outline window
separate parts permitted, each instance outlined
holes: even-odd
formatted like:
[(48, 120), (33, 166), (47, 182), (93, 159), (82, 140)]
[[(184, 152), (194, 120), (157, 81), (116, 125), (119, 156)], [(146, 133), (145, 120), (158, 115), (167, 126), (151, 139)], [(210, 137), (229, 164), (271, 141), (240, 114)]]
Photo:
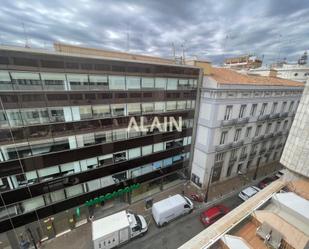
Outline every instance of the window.
[(252, 127), (247, 127), (245, 137), (250, 137), (252, 129)]
[(127, 78), (126, 76), (126, 83), (128, 91), (130, 89), (139, 89), (141, 88), (141, 84), (140, 79), (139, 77), (132, 77), (128, 76)]
[(125, 105), (123, 104), (113, 104), (115, 105), (111, 105), (112, 113), (113, 116), (124, 116), (125, 114)]
[(109, 81), (110, 89), (113, 90), (125, 90), (125, 77), (123, 76), (109, 76)]
[(226, 137), (228, 132), (226, 131), (225, 131), (221, 133), (220, 144), (224, 144), (225, 142)]
[(274, 102), (272, 106), (271, 113), (272, 114), (276, 112), (277, 107), (278, 103), (276, 102)]
[(245, 113), (246, 107), (246, 105), (241, 105), (239, 114), (239, 118), (243, 118)]
[(247, 163), (246, 169), (247, 168), (248, 169), (251, 165), (252, 164), (252, 160), (249, 160)]
[(264, 115), (266, 108), (268, 104), (267, 103), (263, 103), (261, 108), (260, 115)]
[(125, 150), (124, 152), (120, 152), (116, 153), (113, 154), (114, 161), (115, 163), (127, 160), (126, 154)]
[(167, 90), (177, 90), (178, 80), (178, 79), (169, 78), (167, 84)]
[(110, 107), (109, 105), (97, 105), (92, 107), (93, 113), (94, 118), (105, 117), (109, 117), (111, 116), (111, 112)]
[(286, 120), (284, 121), (283, 130), (286, 130), (288, 125), (288, 120)]
[(294, 102), (295, 101), (291, 101), (289, 107), (288, 111), (291, 112), (293, 110)]
[(236, 128), (234, 139), (235, 142), (238, 141), (241, 134), (241, 128), (237, 129)]
[(131, 104), (127, 104), (127, 107), (128, 115), (139, 115), (141, 112), (141, 107), (140, 103), (129, 103)]
[(237, 157), (237, 153), (238, 149), (233, 149), (232, 151), (231, 149), (230, 159), (236, 159)]
[(276, 124), (275, 131), (279, 131), (281, 124), (281, 122), (279, 120)]
[(155, 102), (154, 109), (155, 107), (155, 112), (164, 112), (165, 110), (165, 102)]
[(154, 79), (155, 78), (147, 78), (143, 77), (142, 80), (142, 88), (154, 88), (154, 82), (155, 84)]
[(232, 110), (233, 106), (226, 106), (225, 115), (224, 116), (224, 120), (229, 120), (231, 118), (232, 114)]
[(138, 148), (129, 149), (128, 152), (128, 158), (129, 160), (135, 158), (140, 157), (141, 155), (141, 150), (138, 146)]
[(155, 88), (162, 89), (166, 89), (166, 87), (167, 79), (165, 78), (156, 78), (155, 81)]
[(215, 155), (215, 162), (223, 161), (225, 153), (219, 153)]
[(268, 123), (266, 127), (265, 134), (268, 134), (271, 129), (272, 125), (272, 123)]
[(251, 111), (250, 112), (250, 116), (255, 116), (257, 108), (257, 104), (252, 104)]
[(233, 162), (233, 164), (229, 164), (226, 175), (226, 177), (229, 177), (231, 174), (234, 164)]
[(259, 136), (262, 126), (263, 125), (258, 125), (255, 132), (255, 136)]
[(240, 172), (241, 172), (242, 166), (244, 164), (240, 163), (239, 162), (237, 169), (237, 173)]
[(282, 106), (281, 107), (281, 112), (285, 112), (286, 107), (287, 103), (288, 102), (283, 102)]
[(154, 104), (152, 103), (142, 103), (142, 112), (145, 113), (150, 113), (154, 112)]
[(247, 149), (247, 148), (245, 145), (241, 150), (241, 155), (243, 155), (241, 156), (246, 155)]

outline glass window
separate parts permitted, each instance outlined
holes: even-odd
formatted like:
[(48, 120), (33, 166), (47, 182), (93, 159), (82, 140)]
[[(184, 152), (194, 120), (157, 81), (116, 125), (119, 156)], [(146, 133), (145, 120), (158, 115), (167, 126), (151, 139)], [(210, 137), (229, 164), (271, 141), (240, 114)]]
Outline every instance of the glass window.
[(149, 146), (143, 146), (142, 149), (142, 154), (143, 156), (148, 155), (152, 153), (152, 145), (147, 145)]
[(141, 113), (141, 104), (139, 103), (129, 103), (131, 104), (127, 104), (128, 115), (140, 115)]
[(71, 90), (85, 90), (89, 89), (89, 85), (88, 76), (87, 74), (67, 74), (67, 79)]
[(57, 166), (52, 166), (54, 167), (43, 168), (45, 169), (40, 169), (38, 170), (38, 174), (39, 178), (44, 178), (44, 180), (50, 180), (57, 176), (60, 172), (59, 167)]
[(105, 89), (107, 90), (109, 88), (108, 79), (107, 75), (89, 75), (90, 87), (91, 90), (100, 89)]
[(136, 158), (141, 156), (141, 148), (136, 148), (132, 149), (129, 149), (128, 152), (128, 159), (131, 159)]
[(109, 154), (101, 156), (98, 157), (99, 165), (103, 166), (108, 165), (113, 163), (113, 154)]
[(182, 110), (186, 109), (186, 101), (177, 101), (177, 108), (178, 110)]
[(162, 89), (166, 89), (166, 87), (167, 79), (165, 78), (156, 78), (155, 81), (155, 88)]
[(41, 73), (41, 78), (43, 82), (43, 88), (46, 90), (64, 90), (65, 88), (65, 80), (66, 82), (65, 74), (51, 73)]
[(111, 104), (112, 114), (114, 116), (122, 116), (126, 115), (125, 108), (125, 104), (113, 104), (112, 106)]
[(139, 89), (141, 88), (141, 84), (140, 79), (139, 77), (133, 77), (127, 76), (126, 79), (126, 83), (128, 91), (130, 89)]
[(153, 164), (153, 168), (154, 170), (159, 169), (162, 167), (162, 161), (157, 161), (159, 162), (154, 162)]
[(96, 106), (92, 106), (92, 109), (94, 118), (109, 117), (111, 117), (111, 113), (110, 106), (108, 105), (94, 105)]
[(9, 73), (6, 71), (0, 71), (0, 91), (3, 90), (12, 90), (13, 87), (12, 86), (11, 79)]
[(82, 185), (76, 185), (71, 187), (65, 188), (65, 190), (67, 197), (70, 197), (78, 195), (83, 193), (83, 190)]
[(79, 161), (75, 161), (77, 162), (73, 162), (62, 164), (60, 166), (60, 171), (61, 169), (62, 176), (73, 174), (77, 172), (78, 172), (82, 171), (80, 170), (80, 166)]
[(89, 119), (92, 118), (92, 110), (90, 105), (88, 106), (80, 106), (79, 109), (80, 118), (81, 120), (85, 119)]
[(80, 161), (81, 170), (84, 171), (86, 171), (97, 167), (98, 165), (98, 158), (96, 157), (92, 157), (94, 158), (90, 158), (83, 160)]
[(185, 89), (189, 87), (189, 83), (188, 79), (179, 79), (179, 88), (181, 89)]
[(170, 158), (164, 159), (163, 162), (164, 167), (166, 167), (173, 164), (173, 159), (171, 156)]
[(164, 143), (163, 142), (161, 143), (157, 143), (153, 145), (153, 151), (155, 152), (162, 151), (164, 147)]
[(165, 110), (165, 102), (155, 102), (155, 112), (164, 112)]
[(105, 143), (112, 142), (112, 131), (106, 131), (104, 132), (99, 132), (95, 133), (95, 143), (97, 144), (101, 143)]
[(12, 72), (11, 74), (13, 81), (14, 84), (16, 84), (17, 89), (22, 90), (38, 90), (42, 89), (42, 87), (39, 74), (38, 73), (20, 72)]
[(122, 151), (124, 152), (118, 152), (113, 154), (114, 161), (115, 163), (127, 160), (126, 151)]
[(113, 130), (113, 139), (114, 141), (127, 139), (127, 130), (125, 129), (120, 129), (118, 130)]
[(48, 110), (51, 123), (52, 122), (61, 122), (65, 121), (64, 116), (64, 112), (63, 107), (49, 107)]
[(35, 124), (48, 123), (49, 121), (49, 117), (47, 109), (38, 109), (32, 108), (34, 109), (22, 109), (21, 112), (22, 118), (25, 124)]
[(45, 205), (44, 200), (42, 196), (38, 196), (38, 197), (31, 198), (22, 202), (23, 212), (24, 213), (29, 212)]
[(177, 88), (178, 83), (178, 79), (168, 78), (167, 86), (167, 90), (176, 90)]
[(167, 101), (166, 104), (166, 111), (172, 111), (176, 110), (176, 106), (177, 102), (175, 101)]
[(109, 76), (109, 88), (112, 90), (125, 90), (125, 77), (123, 76)]
[(188, 100), (186, 102), (186, 109), (191, 109), (191, 102), (192, 101)]
[(142, 77), (142, 88), (154, 88), (154, 84), (155, 82), (154, 78)]
[(154, 112), (154, 104), (152, 103), (142, 103), (142, 109), (143, 113), (150, 113)]

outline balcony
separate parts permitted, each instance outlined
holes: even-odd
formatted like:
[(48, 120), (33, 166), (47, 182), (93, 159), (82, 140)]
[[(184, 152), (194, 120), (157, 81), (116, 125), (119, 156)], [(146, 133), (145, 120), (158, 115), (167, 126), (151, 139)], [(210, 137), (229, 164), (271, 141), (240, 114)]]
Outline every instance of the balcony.
[(232, 142), (230, 142), (230, 143), (218, 145), (215, 147), (215, 151), (217, 152), (227, 150), (232, 148)]
[(288, 114), (288, 112), (284, 112), (280, 114), (280, 118), (284, 118), (288, 117), (289, 112)]
[(269, 151), (272, 151), (275, 147), (275, 145), (271, 145), (273, 146), (270, 146)]
[(249, 122), (249, 117), (245, 117), (247, 118), (240, 118), (236, 119), (236, 125), (240, 125), (245, 124)]
[(231, 119), (229, 120), (222, 120), (221, 122), (221, 126), (225, 127), (228, 126), (233, 126), (236, 122), (237, 119)]
[(274, 114), (270, 114), (270, 119), (276, 119), (280, 117), (280, 113), (276, 113)]
[(240, 155), (239, 161), (243, 161), (246, 160), (246, 159), (248, 155), (247, 154), (244, 154)]
[(233, 149), (234, 148), (242, 146), (244, 143), (244, 141), (242, 140), (238, 141), (234, 141), (232, 144)]
[(282, 135), (282, 131), (277, 131), (279, 132), (276, 132), (274, 136), (277, 137)]
[(270, 118), (270, 115), (268, 114), (264, 114), (266, 115), (259, 115), (257, 119), (259, 121), (264, 121)]
[(276, 148), (277, 149), (281, 148), (283, 145), (282, 143), (281, 143), (277, 145)]
[(254, 142), (258, 142), (264, 139), (264, 135), (258, 135), (260, 136), (253, 137), (252, 140)]
[(264, 148), (259, 151), (259, 155), (260, 155), (266, 152), (266, 148)]
[(250, 159), (254, 157), (257, 153), (256, 151), (252, 151), (249, 156)]
[(272, 133), (264, 135), (264, 139), (269, 139), (274, 137), (274, 135), (275, 134)]
[(230, 158), (229, 161), (229, 165), (233, 164), (237, 161), (237, 157), (233, 157), (235, 158)]

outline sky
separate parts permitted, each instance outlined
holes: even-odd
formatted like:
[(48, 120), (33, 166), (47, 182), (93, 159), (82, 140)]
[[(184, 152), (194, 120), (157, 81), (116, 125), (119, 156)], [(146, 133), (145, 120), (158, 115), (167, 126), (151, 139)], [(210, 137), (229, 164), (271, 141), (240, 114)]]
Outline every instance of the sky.
[(181, 0), (79, 0), (30, 0), (24, 1), (0, 0), (0, 44), (25, 46), (26, 43), (32, 47), (51, 49), (54, 41), (77, 45), (123, 51), (172, 58), (174, 47), (178, 58), (184, 49), (185, 58), (194, 58), (211, 60), (215, 64), (221, 64), (225, 58), (251, 53), (264, 58), (264, 63), (272, 63), (280, 59), (286, 58), (290, 61), (296, 61), (301, 54), (309, 48), (309, 0)]

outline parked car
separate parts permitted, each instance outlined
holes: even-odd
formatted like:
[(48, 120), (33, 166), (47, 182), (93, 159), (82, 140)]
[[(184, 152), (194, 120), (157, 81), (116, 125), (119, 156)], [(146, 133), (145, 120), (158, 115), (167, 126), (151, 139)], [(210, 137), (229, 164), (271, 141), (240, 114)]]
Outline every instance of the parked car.
[(230, 211), (226, 206), (222, 205), (217, 205), (213, 207), (208, 209), (201, 213), (200, 217), (200, 221), (202, 222), (204, 226), (208, 226), (212, 224), (218, 220)]
[(182, 215), (188, 214), (192, 211), (194, 206), (190, 199), (186, 197), (179, 194), (172, 196), (162, 200), (153, 204), (152, 209), (152, 214), (154, 219), (156, 223), (159, 227), (164, 226), (169, 222), (173, 220)]
[(251, 186), (249, 187), (248, 187), (243, 190), (238, 194), (239, 198), (240, 198), (244, 201), (248, 200), (249, 198), (253, 196), (261, 190), (257, 187), (255, 186)]
[(267, 177), (263, 179), (263, 180), (258, 183), (258, 188), (262, 189), (269, 185), (269, 184), (277, 179), (275, 176), (270, 176), (272, 177)]
[(92, 222), (92, 233), (93, 249), (110, 249), (118, 246), (122, 244), (127, 242), (133, 238), (144, 235), (148, 231), (148, 226), (143, 216), (130, 213), (126, 211), (122, 211), (112, 215), (96, 220)]

